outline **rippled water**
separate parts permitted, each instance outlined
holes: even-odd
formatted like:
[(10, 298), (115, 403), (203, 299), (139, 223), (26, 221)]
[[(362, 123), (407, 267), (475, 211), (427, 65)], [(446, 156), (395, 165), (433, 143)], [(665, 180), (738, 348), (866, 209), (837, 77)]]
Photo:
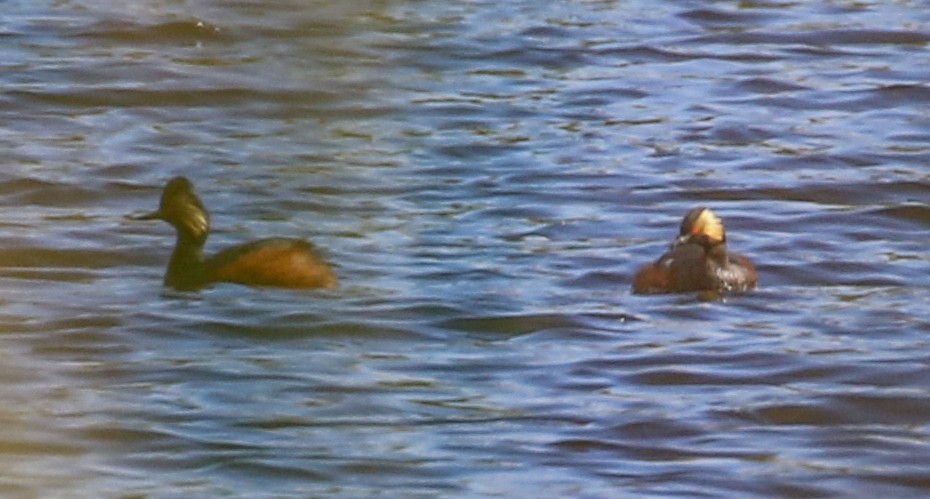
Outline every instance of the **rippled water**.
[[(620, 1), (400, 2), (155, 0), (128, 2), (78, 0), (5, 3), (0, 18), (0, 140), (5, 156), (0, 181), (0, 458), (0, 495), (12, 497), (516, 497), (925, 495), (930, 488), (930, 231), (930, 13), (921, 2), (676, 2)], [(154, 208), (165, 180), (181, 173), (193, 179), (215, 222), (208, 249), (273, 235), (311, 238), (337, 265), (343, 288), (332, 292), (293, 292), (219, 286), (197, 293), (173, 293), (160, 286), (173, 239), (170, 227), (125, 218)], [(731, 247), (752, 257), (760, 267), (760, 290), (711, 303), (690, 295), (633, 297), (628, 288), (635, 269), (664, 251), (684, 213), (696, 205), (711, 205), (727, 225)]]

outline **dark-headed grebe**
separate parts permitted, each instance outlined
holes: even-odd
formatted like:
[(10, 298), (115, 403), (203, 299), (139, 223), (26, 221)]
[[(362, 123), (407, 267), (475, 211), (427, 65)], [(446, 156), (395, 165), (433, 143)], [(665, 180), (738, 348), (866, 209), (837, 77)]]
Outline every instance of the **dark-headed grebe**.
[(161, 219), (169, 223), (176, 229), (177, 239), (164, 279), (165, 285), (178, 290), (195, 290), (217, 282), (227, 282), (253, 286), (292, 288), (336, 288), (339, 282), (332, 269), (314, 250), (311, 244), (303, 240), (278, 238), (265, 239), (234, 246), (206, 259), (201, 254), (210, 229), (208, 213), (194, 191), (193, 185), (187, 178), (179, 176), (169, 180), (163, 192), (158, 210), (135, 218), (141, 220)]
[(653, 263), (638, 270), (633, 281), (633, 293), (645, 294), (674, 293), (696, 291), (746, 291), (754, 288), (757, 283), (757, 273), (752, 263), (744, 256), (727, 252), (724, 225), (709, 208), (699, 207), (689, 212), (682, 221), (679, 236), (668, 251)]

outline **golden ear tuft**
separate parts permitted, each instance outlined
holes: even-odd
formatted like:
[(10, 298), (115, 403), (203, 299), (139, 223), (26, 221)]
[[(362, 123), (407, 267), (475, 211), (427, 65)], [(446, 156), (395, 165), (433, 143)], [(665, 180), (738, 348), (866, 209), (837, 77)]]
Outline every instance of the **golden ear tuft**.
[(720, 219), (709, 209), (705, 208), (700, 214), (694, 226), (694, 232), (705, 235), (709, 238), (716, 241), (721, 242), (725, 242), (725, 233), (723, 225)]

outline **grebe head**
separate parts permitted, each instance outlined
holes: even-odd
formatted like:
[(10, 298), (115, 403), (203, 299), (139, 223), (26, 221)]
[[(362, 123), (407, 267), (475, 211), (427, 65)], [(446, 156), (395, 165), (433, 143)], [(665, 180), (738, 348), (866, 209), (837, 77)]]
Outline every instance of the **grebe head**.
[(159, 208), (155, 211), (137, 218), (141, 220), (157, 219), (166, 221), (176, 228), (179, 238), (188, 239), (201, 244), (205, 241), (209, 231), (209, 216), (201, 201), (194, 192), (192, 183), (185, 177), (179, 176), (172, 179), (167, 183), (160, 200)]
[(705, 207), (699, 207), (690, 211), (684, 218), (681, 224), (680, 235), (676, 240), (675, 245), (684, 244), (698, 244), (707, 248), (724, 244), (726, 241), (725, 231), (722, 223), (718, 217), (709, 209)]

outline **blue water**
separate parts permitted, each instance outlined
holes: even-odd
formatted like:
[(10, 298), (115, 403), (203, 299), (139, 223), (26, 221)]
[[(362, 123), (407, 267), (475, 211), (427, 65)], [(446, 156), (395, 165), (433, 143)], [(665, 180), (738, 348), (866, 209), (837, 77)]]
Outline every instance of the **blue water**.
[[(0, 495), (14, 497), (357, 497), (924, 496), (930, 488), (930, 257), (930, 107), (930, 13), (920, 2), (436, 2), (213, 1), (75, 1), (6, 2), (0, 10), (0, 209)], [(191, 177), (211, 214), (214, 229), (206, 251), (271, 235), (309, 238), (335, 264), (343, 286), (335, 291), (280, 291), (221, 285), (194, 294), (165, 290), (160, 283), (174, 239), (170, 226), (128, 218), (156, 208), (163, 183), (176, 174)], [(689, 294), (645, 297), (629, 294), (632, 274), (665, 251), (688, 209), (710, 205), (726, 224), (730, 248), (750, 256), (760, 269), (759, 290), (710, 302)]]

